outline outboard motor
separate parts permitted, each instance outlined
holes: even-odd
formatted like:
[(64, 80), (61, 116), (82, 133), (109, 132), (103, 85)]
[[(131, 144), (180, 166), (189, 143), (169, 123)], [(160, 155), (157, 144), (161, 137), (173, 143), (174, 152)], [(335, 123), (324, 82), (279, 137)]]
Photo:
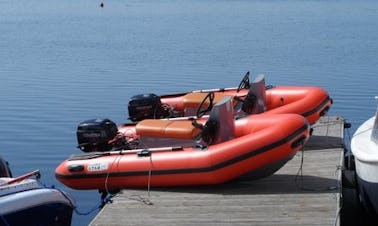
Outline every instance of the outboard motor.
[(130, 100), (128, 104), (129, 119), (134, 122), (143, 120), (144, 119), (153, 119), (166, 118), (170, 116), (170, 111), (167, 107), (163, 106), (161, 102), (160, 97), (154, 94), (150, 93), (151, 94), (141, 94), (133, 96)]
[(117, 135), (118, 131), (117, 125), (112, 121), (108, 119), (91, 119), (80, 123), (77, 129), (78, 148), (85, 152), (108, 151), (113, 148), (109, 142)]

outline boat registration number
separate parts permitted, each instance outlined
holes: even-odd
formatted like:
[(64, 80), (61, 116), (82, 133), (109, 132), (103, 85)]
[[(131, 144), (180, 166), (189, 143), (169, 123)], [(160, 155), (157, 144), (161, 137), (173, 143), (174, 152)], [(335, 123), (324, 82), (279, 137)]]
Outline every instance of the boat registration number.
[(103, 171), (108, 170), (108, 164), (106, 163), (101, 162), (99, 163), (93, 163), (89, 164), (87, 168), (89, 172), (90, 171), (92, 172), (95, 171)]

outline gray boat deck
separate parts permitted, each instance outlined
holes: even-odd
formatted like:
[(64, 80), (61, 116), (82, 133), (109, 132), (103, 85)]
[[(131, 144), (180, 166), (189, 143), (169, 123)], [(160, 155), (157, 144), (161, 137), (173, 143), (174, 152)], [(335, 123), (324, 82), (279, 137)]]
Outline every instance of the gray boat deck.
[(113, 203), (107, 204), (90, 224), (94, 226), (105, 225), (189, 225), (195, 226), (202, 225), (327, 225), (339, 225), (339, 200), (341, 185), (341, 169), (343, 150), (343, 139), (344, 121), (342, 117), (335, 116), (321, 118), (318, 123), (313, 126), (314, 130), (313, 134), (303, 151), (297, 153), (294, 158), (272, 176), (258, 180), (240, 180), (221, 185), (200, 187), (160, 189), (151, 189), (150, 193), (146, 190), (126, 189), (120, 194), (113, 198)]

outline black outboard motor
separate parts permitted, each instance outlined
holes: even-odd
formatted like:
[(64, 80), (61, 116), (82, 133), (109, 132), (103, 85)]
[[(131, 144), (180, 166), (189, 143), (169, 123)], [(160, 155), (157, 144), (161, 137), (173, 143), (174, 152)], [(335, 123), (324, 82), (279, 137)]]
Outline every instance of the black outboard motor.
[(141, 94), (133, 96), (130, 100), (128, 104), (129, 119), (134, 122), (143, 120), (144, 119), (154, 119), (165, 118), (169, 117), (170, 113), (170, 112), (168, 108), (163, 106), (161, 102), (160, 97), (154, 94), (150, 93), (151, 94)]
[(112, 149), (112, 145), (108, 143), (117, 135), (118, 131), (117, 125), (112, 121), (108, 119), (91, 119), (80, 123), (77, 129), (78, 148), (85, 152), (108, 151)]

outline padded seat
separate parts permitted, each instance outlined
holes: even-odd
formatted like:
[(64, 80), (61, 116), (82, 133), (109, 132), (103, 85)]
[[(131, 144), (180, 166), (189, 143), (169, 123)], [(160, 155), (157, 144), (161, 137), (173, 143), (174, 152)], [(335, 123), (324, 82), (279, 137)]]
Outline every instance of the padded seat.
[(138, 135), (154, 137), (175, 138), (182, 139), (195, 139), (201, 134), (202, 139), (209, 145), (223, 142), (231, 139), (235, 137), (234, 111), (232, 105), (232, 96), (225, 96), (224, 98), (215, 104), (211, 112), (208, 120), (202, 129), (198, 128), (193, 125), (191, 120), (172, 120), (150, 119), (145, 119), (136, 124), (136, 134)]
[[(183, 98), (183, 104), (185, 108), (198, 108), (204, 99), (208, 94), (207, 92), (193, 92), (195, 93), (190, 93), (186, 94)], [(214, 104), (218, 102), (228, 95), (221, 93), (214, 93)], [(209, 102), (208, 102), (203, 106), (208, 106)]]
[(192, 139), (198, 136), (201, 132), (201, 130), (193, 126), (191, 120), (167, 120), (151, 119), (147, 119), (139, 122), (136, 126), (136, 133), (143, 136), (164, 137), (171, 138)]

